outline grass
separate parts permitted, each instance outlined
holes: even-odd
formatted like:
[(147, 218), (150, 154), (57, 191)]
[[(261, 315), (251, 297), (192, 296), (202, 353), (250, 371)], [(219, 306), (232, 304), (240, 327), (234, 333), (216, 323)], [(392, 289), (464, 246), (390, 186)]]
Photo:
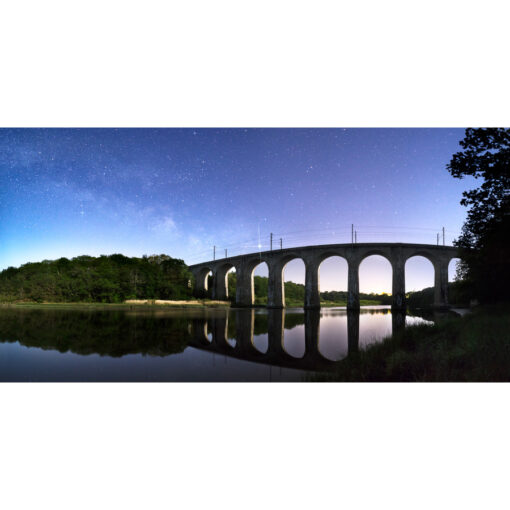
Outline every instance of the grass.
[(466, 381), (478, 382), (485, 381), (510, 381), (510, 304), (483, 308), (461, 317), (456, 317), (444, 319), (434, 325), (422, 325), (410, 326), (377, 344), (370, 345), (365, 349), (348, 357), (337, 366), (335, 372), (315, 374), (309, 378), (314, 381), (370, 381), (374, 382), (395, 381), (427, 381), (431, 382)]
[(221, 308), (230, 307), (230, 302), (226, 301), (218, 301), (203, 299), (204, 300), (182, 301), (175, 301), (167, 302), (156, 300), (139, 300), (135, 302), (116, 303), (76, 302), (72, 303), (32, 302), (0, 303), (0, 307), (59, 309), (104, 309), (115, 310), (138, 309), (172, 309), (195, 308)]

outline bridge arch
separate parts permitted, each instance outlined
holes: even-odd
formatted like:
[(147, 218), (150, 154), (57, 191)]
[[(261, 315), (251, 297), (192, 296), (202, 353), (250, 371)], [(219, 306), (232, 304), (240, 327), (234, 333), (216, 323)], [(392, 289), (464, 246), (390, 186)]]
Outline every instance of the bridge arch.
[(305, 263), (302, 257), (293, 257), (292, 259), (285, 262), (283, 266), (282, 280), (283, 290), (283, 304), (286, 306), (302, 307), (304, 303), (305, 299), (304, 285), (305, 281), (306, 267)]
[(275, 256), (268, 264), (269, 273), (268, 278), (268, 308), (284, 308), (285, 306), (284, 271), (287, 264), (293, 260), (300, 259), (304, 261), (301, 255), (295, 252), (290, 251), (282, 255), (281, 253)]
[(375, 256), (381, 257), (385, 259), (389, 262), (390, 266), (392, 265), (392, 258), (391, 253), (387, 250), (375, 248), (374, 249), (370, 249), (361, 253), (358, 258), (358, 265), (360, 266), (367, 258)]
[(431, 251), (429, 250), (423, 249), (419, 248), (421, 249), (407, 250), (406, 249), (405, 256), (405, 261), (406, 261), (414, 257), (422, 257), (426, 259), (432, 263), (433, 266), (436, 263), (437, 259), (437, 254), (431, 253)]
[(222, 261), (215, 265), (213, 272), (213, 290), (212, 295), (213, 299), (220, 300), (227, 300), (229, 296), (228, 289), (228, 274), (232, 269), (236, 269), (233, 263), (228, 261)]
[(251, 270), (250, 291), (253, 295), (254, 304), (258, 305), (267, 305), (268, 293), (268, 281), (269, 269), (267, 261), (261, 261)]
[(209, 276), (214, 274), (211, 266), (206, 266), (198, 269), (192, 272), (194, 279), (194, 293), (195, 297), (200, 298), (206, 298), (210, 290), (209, 287)]

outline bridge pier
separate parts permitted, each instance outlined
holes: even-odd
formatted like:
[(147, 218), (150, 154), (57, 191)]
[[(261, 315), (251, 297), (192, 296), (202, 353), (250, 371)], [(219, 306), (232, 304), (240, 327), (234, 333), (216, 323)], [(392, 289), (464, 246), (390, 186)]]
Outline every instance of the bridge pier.
[(315, 261), (307, 261), (305, 265), (305, 298), (304, 309), (320, 309), (320, 295), (319, 272), (319, 264)]
[(310, 361), (323, 360), (324, 358), (320, 353), (319, 349), (320, 327), (320, 311), (316, 309), (305, 311), (305, 358)]
[(194, 284), (193, 295), (198, 298), (204, 298), (207, 296), (208, 286), (208, 279), (207, 277), (210, 271), (209, 268), (204, 268), (193, 271), (194, 280)]
[(228, 297), (227, 274), (222, 267), (213, 273), (212, 295), (212, 299), (217, 300), (226, 300)]
[(231, 348), (227, 341), (228, 333), (228, 311), (225, 317), (213, 317), (210, 321), (211, 325), (212, 339), (212, 343), (215, 347), (219, 349)]
[(254, 354), (256, 350), (253, 345), (254, 327), (254, 309), (244, 309), (242, 310), (237, 310), (235, 318), (236, 332), (236, 348), (241, 352), (249, 355)]
[(348, 260), (348, 292), (347, 309), (352, 310), (359, 310), (360, 306), (359, 291), (359, 260)]
[(406, 310), (405, 280), (405, 261), (402, 256), (401, 252), (400, 250), (393, 260), (392, 265), (392, 310)]
[(392, 334), (394, 334), (404, 329), (405, 329), (406, 312), (404, 311), (396, 311), (392, 313)]
[(267, 308), (285, 308), (285, 297), (283, 279), (283, 266), (280, 262), (269, 264), (268, 287), (268, 299)]
[(352, 354), (359, 351), (359, 331), (360, 315), (359, 311), (349, 310), (347, 313), (347, 327), (348, 349), (348, 354)]
[(274, 357), (280, 357), (286, 354), (283, 347), (284, 335), (284, 331), (285, 311), (282, 309), (270, 309), (268, 312), (268, 348), (267, 355)]
[(449, 307), (448, 302), (448, 266), (449, 260), (440, 258), (434, 262), (435, 277), (434, 300), (434, 307), (444, 309)]
[(245, 264), (236, 265), (236, 276), (237, 280), (236, 287), (236, 306), (243, 307), (248, 307), (253, 306), (254, 302), (253, 273), (253, 268), (245, 266)]

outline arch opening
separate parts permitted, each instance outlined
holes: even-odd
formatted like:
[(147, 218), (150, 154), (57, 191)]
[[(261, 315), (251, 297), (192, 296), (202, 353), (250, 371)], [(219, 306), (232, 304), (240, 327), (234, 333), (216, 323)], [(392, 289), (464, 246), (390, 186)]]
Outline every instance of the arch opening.
[(449, 263), (448, 268), (448, 298), (450, 305), (465, 306), (469, 306), (472, 296), (467, 282), (465, 278), (466, 274), (466, 269), (460, 258), (452, 258)]
[(263, 306), (267, 305), (268, 297), (268, 278), (269, 272), (267, 263), (262, 261), (257, 264), (254, 268), (252, 272), (251, 282), (252, 288), (252, 293), (254, 297), (254, 305), (259, 306)]
[(465, 269), (460, 258), (452, 258), (448, 265), (448, 281), (451, 282), (459, 281), (463, 279), (465, 274)]
[(234, 266), (231, 266), (228, 270), (226, 274), (227, 299), (232, 302), (235, 302), (236, 297), (237, 281), (237, 276), (236, 271)]
[(332, 361), (338, 361), (344, 358), (348, 355), (348, 336), (347, 313), (345, 310), (331, 309), (326, 309), (321, 313), (320, 334), (318, 342), (318, 349), (320, 354), (326, 359)]
[(269, 346), (268, 328), (269, 324), (267, 312), (266, 314), (264, 310), (259, 310), (254, 312), (253, 335), (251, 340), (254, 348), (258, 351), (262, 353), (268, 352)]
[(376, 254), (366, 256), (362, 261), (358, 267), (359, 275), (360, 305), (391, 305), (392, 281), (392, 267), (390, 261), (384, 256)]
[(304, 358), (306, 350), (305, 329), (304, 323), (300, 323), (299, 319), (293, 322), (292, 318), (288, 319), (289, 314), (285, 314), (285, 326), (283, 338), (283, 350), (290, 356), (294, 358)]
[(232, 314), (228, 313), (227, 316), (227, 328), (226, 340), (229, 345), (234, 348), (237, 344), (236, 331), (237, 323), (237, 318), (236, 314)]
[(319, 285), (321, 306), (328, 305), (346, 306), (347, 302), (348, 268), (347, 260), (342, 256), (332, 255), (325, 258), (319, 266)]
[(212, 270), (207, 270), (209, 271), (205, 274), (204, 281), (200, 283), (202, 283), (204, 287), (204, 292), (203, 290), (204, 297), (208, 299), (212, 299), (213, 279), (213, 274)]
[(407, 303), (411, 308), (418, 308), (432, 306), (434, 299), (435, 270), (431, 261), (422, 255), (414, 255), (406, 260), (405, 267), (405, 287)]
[(285, 304), (286, 307), (303, 307), (305, 299), (305, 266), (304, 261), (300, 258), (294, 258), (285, 263), (283, 269), (282, 278), (284, 290)]
[(254, 348), (259, 352), (263, 354), (267, 353), (269, 345), (268, 337), (267, 333), (263, 334), (254, 334), (252, 343)]

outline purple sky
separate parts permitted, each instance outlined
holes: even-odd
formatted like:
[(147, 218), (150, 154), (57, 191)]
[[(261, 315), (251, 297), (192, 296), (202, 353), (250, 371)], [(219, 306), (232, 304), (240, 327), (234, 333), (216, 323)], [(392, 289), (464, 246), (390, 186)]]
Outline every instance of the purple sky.
[[(436, 243), (436, 234), (444, 225), (447, 245), (458, 235), (467, 212), (459, 203), (463, 189), (473, 188), (473, 180), (454, 180), (445, 168), (465, 131), (461, 129), (168, 129), (0, 129), (0, 243), (0, 269), (28, 262), (87, 254), (92, 255), (119, 253), (134, 256), (163, 252), (191, 263), (212, 259), (212, 247), (216, 244), (218, 255), (248, 252), (269, 248), (269, 233), (273, 231), (276, 245), (282, 237), (284, 246), (349, 242), (352, 222), (358, 232), (358, 241), (391, 241)], [(391, 270), (386, 260), (376, 257), (364, 261), (360, 270), (361, 291), (391, 291)], [(346, 289), (345, 261), (330, 258), (321, 266), (321, 290)], [(411, 290), (433, 285), (432, 264), (418, 257), (407, 264), (407, 290)], [(304, 282), (303, 262), (293, 261), (285, 268), (285, 279)], [(265, 274), (260, 267), (255, 274)]]

